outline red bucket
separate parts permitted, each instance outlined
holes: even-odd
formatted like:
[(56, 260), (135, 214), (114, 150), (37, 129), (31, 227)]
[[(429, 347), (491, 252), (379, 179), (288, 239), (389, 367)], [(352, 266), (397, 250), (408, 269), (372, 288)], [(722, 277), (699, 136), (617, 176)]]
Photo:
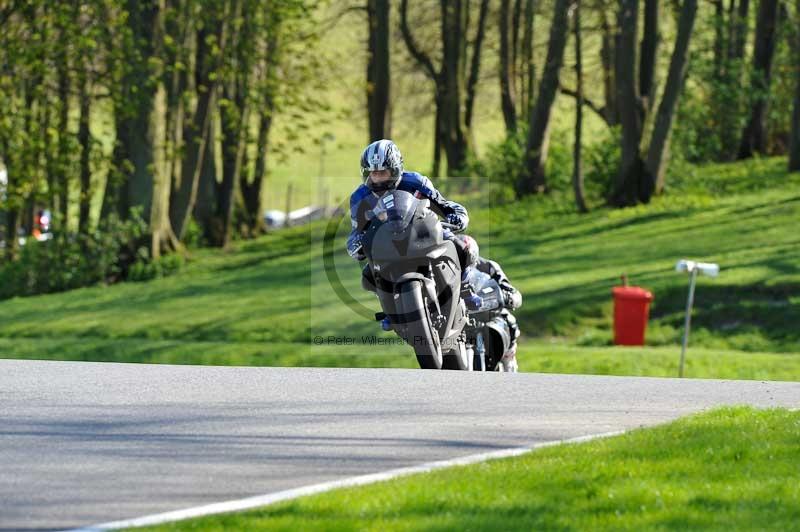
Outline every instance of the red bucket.
[(649, 306), (653, 298), (652, 293), (640, 287), (632, 286), (619, 286), (613, 288), (614, 306), (614, 345), (643, 346), (645, 342), (645, 332), (649, 315)]

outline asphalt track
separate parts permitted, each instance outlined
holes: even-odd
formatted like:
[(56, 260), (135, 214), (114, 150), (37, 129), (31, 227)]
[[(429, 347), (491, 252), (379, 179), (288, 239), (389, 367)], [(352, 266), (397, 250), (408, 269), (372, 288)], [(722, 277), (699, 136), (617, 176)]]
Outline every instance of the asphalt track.
[(410, 370), (215, 367), (0, 360), (0, 530), (38, 530), (71, 528), (258, 495), (348, 477), (500, 449), (652, 425), (718, 405), (747, 404), (762, 407), (800, 407), (800, 383), (694, 380), (529, 374), (510, 375)]

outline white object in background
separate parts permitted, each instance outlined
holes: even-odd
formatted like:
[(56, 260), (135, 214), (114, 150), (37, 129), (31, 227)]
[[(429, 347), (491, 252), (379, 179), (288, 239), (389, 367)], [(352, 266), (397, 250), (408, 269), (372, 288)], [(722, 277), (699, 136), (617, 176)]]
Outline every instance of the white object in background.
[(712, 263), (705, 263), (682, 259), (677, 262), (675, 268), (677, 272), (686, 272), (690, 274), (690, 284), (687, 302), (681, 354), (679, 366), (679, 377), (683, 377), (684, 370), (685, 354), (687, 349), (691, 318), (691, 313), (693, 305), (696, 280), (698, 273), (712, 277), (717, 277), (720, 269), (718, 264)]
[(714, 263), (703, 263), (684, 259), (677, 262), (676, 267), (676, 271), (681, 272), (686, 272), (690, 273), (697, 271), (702, 274), (711, 277), (716, 277), (719, 273), (719, 265)]

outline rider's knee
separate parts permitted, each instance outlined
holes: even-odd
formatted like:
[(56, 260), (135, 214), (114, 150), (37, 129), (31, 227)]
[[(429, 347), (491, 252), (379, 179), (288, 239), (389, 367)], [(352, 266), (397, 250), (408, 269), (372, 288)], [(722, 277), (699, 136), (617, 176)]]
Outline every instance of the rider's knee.
[(515, 344), (521, 333), (518, 325), (516, 317), (510, 312), (503, 310), (502, 315), (506, 321), (508, 325), (510, 334), (511, 344)]

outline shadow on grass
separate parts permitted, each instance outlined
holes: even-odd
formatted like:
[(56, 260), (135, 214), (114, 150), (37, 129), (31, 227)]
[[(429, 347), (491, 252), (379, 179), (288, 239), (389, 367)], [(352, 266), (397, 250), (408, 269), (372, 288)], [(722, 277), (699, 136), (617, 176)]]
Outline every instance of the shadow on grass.
[[(737, 349), (752, 351), (800, 351), (800, 303), (791, 300), (800, 294), (800, 282), (793, 282), (769, 284), (761, 282), (745, 285), (733, 285), (711, 284), (700, 287), (696, 290), (696, 301), (692, 316), (692, 331), (703, 329), (712, 335), (716, 334), (729, 337)], [(653, 308), (652, 318), (677, 328), (682, 328), (688, 288), (683, 287), (666, 287), (659, 291), (659, 304)], [(770, 267), (776, 267), (775, 263), (770, 262)]]

